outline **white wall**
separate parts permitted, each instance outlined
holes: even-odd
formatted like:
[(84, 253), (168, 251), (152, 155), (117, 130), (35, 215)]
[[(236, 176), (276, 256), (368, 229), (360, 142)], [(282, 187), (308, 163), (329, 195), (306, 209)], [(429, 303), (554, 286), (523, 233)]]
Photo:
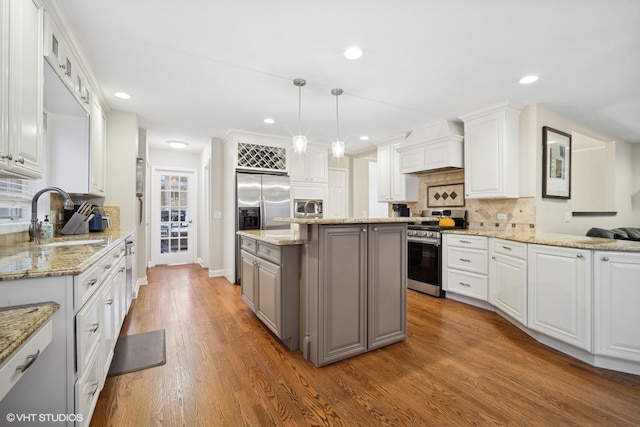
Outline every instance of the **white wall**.
[[(637, 193), (639, 186), (636, 178), (634, 191), (634, 171), (633, 150), (632, 144), (616, 139), (616, 207), (618, 214), (614, 216), (584, 217), (572, 217), (569, 223), (564, 221), (565, 213), (573, 211), (571, 199), (567, 200), (561, 200), (542, 198), (542, 126), (548, 126), (567, 133), (576, 131), (593, 138), (604, 141), (609, 141), (615, 139), (597, 133), (546, 108), (539, 105), (527, 107), (534, 109), (528, 114), (521, 117), (521, 127), (525, 121), (526, 128), (535, 130), (535, 138), (528, 137), (528, 141), (537, 145), (535, 158), (536, 182), (536, 228), (542, 232), (555, 232), (568, 234), (583, 235), (592, 227), (598, 227), (607, 229), (619, 227), (638, 225), (637, 220), (638, 216), (637, 208), (635, 214), (632, 205), (632, 194)], [(535, 126), (531, 126), (531, 120), (535, 121)]]
[[(215, 277), (224, 275), (224, 242), (223, 238), (224, 230), (224, 220), (223, 216), (224, 206), (224, 159), (223, 146), (221, 141), (217, 139), (212, 139), (210, 150), (211, 165), (210, 204), (210, 234), (209, 238), (210, 242), (209, 250), (210, 257), (209, 276)], [(216, 217), (216, 213), (219, 213), (219, 217)]]
[[(141, 283), (147, 283), (146, 271), (148, 264), (148, 252), (150, 244), (149, 225), (149, 197), (148, 193), (149, 189), (149, 184), (146, 178), (148, 166), (148, 153), (147, 134), (146, 129), (138, 129), (138, 157), (144, 159), (144, 177), (145, 181), (143, 190), (144, 190), (142, 201), (142, 221), (138, 218), (137, 226), (136, 245), (136, 251), (137, 279)], [(137, 201), (138, 205), (138, 209), (140, 209), (139, 201)]]

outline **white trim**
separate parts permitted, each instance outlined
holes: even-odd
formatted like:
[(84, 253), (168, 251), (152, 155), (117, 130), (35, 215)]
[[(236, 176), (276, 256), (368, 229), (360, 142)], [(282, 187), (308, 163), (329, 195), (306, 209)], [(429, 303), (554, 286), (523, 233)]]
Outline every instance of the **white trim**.
[(223, 277), (224, 275), (224, 269), (219, 269), (215, 270), (209, 269), (208, 277)]

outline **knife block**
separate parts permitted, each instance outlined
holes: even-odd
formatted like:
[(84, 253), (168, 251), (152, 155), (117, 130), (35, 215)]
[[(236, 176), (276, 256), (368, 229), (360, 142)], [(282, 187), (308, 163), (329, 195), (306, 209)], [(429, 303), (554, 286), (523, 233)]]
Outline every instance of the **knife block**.
[(89, 227), (86, 221), (87, 218), (77, 213), (73, 213), (72, 217), (68, 221), (61, 230), (60, 233), (64, 235), (74, 235), (87, 234), (89, 231)]

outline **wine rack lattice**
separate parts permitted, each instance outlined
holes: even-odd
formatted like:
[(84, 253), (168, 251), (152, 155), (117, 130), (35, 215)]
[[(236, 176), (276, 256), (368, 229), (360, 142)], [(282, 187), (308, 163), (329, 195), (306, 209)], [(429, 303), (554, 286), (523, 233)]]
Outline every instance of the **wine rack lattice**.
[(240, 142), (238, 145), (238, 167), (245, 167), (285, 171), (286, 169), (286, 148), (261, 145)]

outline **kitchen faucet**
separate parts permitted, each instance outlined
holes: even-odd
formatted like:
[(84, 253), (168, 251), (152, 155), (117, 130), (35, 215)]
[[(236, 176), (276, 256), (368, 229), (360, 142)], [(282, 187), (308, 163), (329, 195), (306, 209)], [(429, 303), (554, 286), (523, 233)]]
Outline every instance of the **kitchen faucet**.
[(35, 242), (39, 243), (41, 228), (41, 224), (38, 220), (37, 207), (37, 203), (40, 196), (44, 193), (50, 191), (56, 192), (64, 198), (64, 204), (63, 206), (65, 210), (74, 210), (74, 203), (69, 195), (69, 194), (57, 187), (46, 187), (38, 191), (33, 197), (31, 202), (32, 212), (31, 221), (29, 229), (30, 242)]

